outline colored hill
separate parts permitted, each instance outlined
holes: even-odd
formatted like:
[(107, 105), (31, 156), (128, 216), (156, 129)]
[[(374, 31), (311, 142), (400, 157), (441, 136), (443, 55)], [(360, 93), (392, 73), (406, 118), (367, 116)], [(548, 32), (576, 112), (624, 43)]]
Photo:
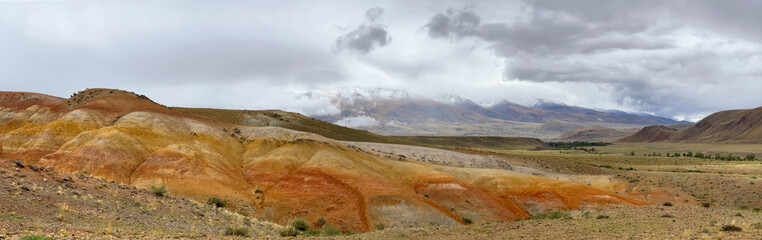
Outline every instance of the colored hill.
[(372, 231), (376, 226), (401, 227), (429, 225), (433, 223), (444, 225), (464, 224), (464, 217), (478, 222), (510, 221), (527, 217), (531, 214), (558, 209), (594, 208), (611, 205), (640, 205), (644, 203), (581, 184), (549, 179), (505, 170), (449, 167), (421, 162), (386, 158), (320, 135), (276, 127), (252, 127), (185, 113), (162, 106), (141, 95), (113, 89), (88, 89), (65, 99), (30, 93), (0, 92), (0, 146), (2, 157), (64, 172), (79, 173), (145, 189), (163, 184), (174, 195), (204, 201), (212, 195), (231, 200), (232, 208), (251, 209), (253, 215), (283, 225), (298, 217), (312, 222), (321, 217), (347, 231)]

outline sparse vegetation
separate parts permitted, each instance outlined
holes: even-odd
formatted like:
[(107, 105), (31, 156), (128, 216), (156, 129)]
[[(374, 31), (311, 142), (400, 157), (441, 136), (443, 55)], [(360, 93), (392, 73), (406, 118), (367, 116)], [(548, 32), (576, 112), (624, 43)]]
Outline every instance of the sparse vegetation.
[(296, 219), (292, 221), (290, 225), (296, 229), (303, 232), (304, 231), (306, 231), (310, 229), (309, 225), (305, 220), (301, 219)]
[(319, 228), (326, 224), (326, 221), (324, 217), (319, 217), (321, 218), (318, 218), (316, 226)]
[(563, 211), (554, 211), (548, 214), (540, 214), (532, 216), (531, 219), (571, 219), (571, 215), (567, 212)]
[(208, 198), (207, 203), (208, 204), (215, 206), (219, 208), (223, 208), (227, 206), (227, 200), (223, 199), (220, 198), (215, 196), (212, 196)]
[(280, 236), (285, 237), (293, 237), (298, 235), (299, 234), (299, 230), (291, 226), (287, 226), (289, 227), (284, 228), (279, 232)]
[(247, 228), (243, 227), (237, 228), (229, 227), (225, 229), (224, 235), (229, 236), (238, 236), (249, 237), (250, 235), (250, 230)]
[(323, 236), (334, 236), (339, 235), (341, 234), (341, 230), (337, 227), (335, 225), (329, 224), (327, 224), (321, 228), (321, 230), (323, 234)]
[(465, 217), (462, 217), (462, 221), (466, 224), (469, 225), (473, 223), (473, 220), (469, 218)]
[(26, 235), (21, 237), (21, 240), (53, 240), (54, 238), (44, 236), (34, 235)]
[(670, 202), (664, 202), (662, 205), (664, 206), (671, 207), (674, 205)]
[(721, 230), (727, 232), (741, 232), (742, 230), (742, 228), (734, 225), (729, 225), (731, 224), (722, 226)]
[(319, 230), (314, 229), (310, 229), (306, 231), (305, 231), (303, 235), (306, 236), (316, 236), (320, 235), (321, 231)]
[(759, 222), (751, 224), (751, 227), (758, 230), (762, 229), (762, 222)]
[(595, 218), (598, 219), (607, 219), (610, 217), (607, 215), (599, 215)]
[(157, 187), (157, 186), (152, 185), (151, 188), (153, 194), (159, 197), (163, 197), (167, 195), (168, 193), (167, 189), (166, 191), (166, 187), (163, 183), (162, 185)]

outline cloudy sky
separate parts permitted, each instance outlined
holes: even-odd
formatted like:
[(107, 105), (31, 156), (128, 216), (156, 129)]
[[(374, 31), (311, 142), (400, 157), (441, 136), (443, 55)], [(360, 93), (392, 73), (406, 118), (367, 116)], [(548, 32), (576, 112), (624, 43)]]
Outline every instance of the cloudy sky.
[(99, 87), (124, 89), (144, 94), (165, 105), (251, 109), (278, 108), (312, 114), (325, 111), (325, 103), (297, 97), (306, 91), (347, 87), (404, 89), (414, 94), (435, 97), (449, 92), (480, 102), (493, 102), (505, 99), (521, 104), (541, 98), (592, 108), (645, 112), (673, 118), (695, 120), (714, 111), (762, 106), (762, 13), (762, 1), (495, 1), (90, 1), (62, 1), (0, 1), (0, 90), (41, 92), (64, 97), (82, 89)]

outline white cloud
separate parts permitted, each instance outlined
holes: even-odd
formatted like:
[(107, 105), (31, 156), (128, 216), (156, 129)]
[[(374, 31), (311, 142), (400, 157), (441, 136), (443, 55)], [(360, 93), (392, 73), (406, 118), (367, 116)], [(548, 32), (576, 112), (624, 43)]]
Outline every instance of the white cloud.
[[(719, 110), (757, 107), (762, 101), (762, 42), (762, 16), (759, 1), (716, 2), (712, 1), (659, 1), (646, 4), (623, 0), (601, 2), (573, 1), (492, 1), (470, 4), (465, 10), (473, 12), (460, 16), (466, 24), (437, 25), (455, 27), (455, 31), (446, 32), (450, 38), (432, 38), (425, 26), (433, 16), (451, 9), (462, 11), (465, 3), (458, 1), (388, 1), (375, 2), (254, 1), (250, 2), (200, 1), (190, 5), (180, 1), (150, 1), (137, 5), (130, 1), (0, 1), (0, 83), (3, 90), (40, 92), (62, 96), (87, 88), (99, 87), (120, 88), (144, 94), (165, 105), (257, 109), (283, 109), (309, 114), (334, 113), (339, 110), (326, 101), (312, 101), (298, 98), (298, 94), (311, 90), (350, 86), (399, 89), (430, 97), (450, 92), (479, 102), (494, 102), (504, 99), (519, 103), (544, 98), (584, 107), (655, 113), (662, 116), (691, 118)], [(382, 23), (393, 38), (393, 43), (376, 46), (365, 54), (333, 54), (336, 38), (369, 21)], [(480, 17), (477, 29), (473, 16)]]
[(347, 117), (340, 120), (334, 123), (335, 124), (342, 126), (353, 128), (369, 127), (378, 125), (381, 123), (380, 122), (373, 118), (369, 116), (356, 116), (354, 117)]

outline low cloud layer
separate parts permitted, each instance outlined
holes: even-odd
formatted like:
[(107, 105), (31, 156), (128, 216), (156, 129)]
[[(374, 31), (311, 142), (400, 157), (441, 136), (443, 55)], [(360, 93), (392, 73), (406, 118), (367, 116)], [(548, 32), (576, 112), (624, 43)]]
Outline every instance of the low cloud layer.
[(88, 87), (119, 88), (142, 93), (166, 105), (256, 109), (277, 108), (310, 114), (335, 111), (328, 102), (313, 102), (297, 98), (303, 92), (347, 86), (400, 89), (426, 96), (452, 93), (481, 102), (496, 102), (504, 99), (520, 103), (542, 98), (588, 107), (652, 113), (668, 117), (694, 120), (720, 110), (758, 107), (762, 102), (762, 18), (760, 1), (570, 1), (490, 1), (467, 4), (461, 1), (303, 2), (258, 1), (244, 2), (197, 1), (193, 4), (171, 0), (163, 1), (0, 1), (0, 90), (43, 92), (63, 97)]

